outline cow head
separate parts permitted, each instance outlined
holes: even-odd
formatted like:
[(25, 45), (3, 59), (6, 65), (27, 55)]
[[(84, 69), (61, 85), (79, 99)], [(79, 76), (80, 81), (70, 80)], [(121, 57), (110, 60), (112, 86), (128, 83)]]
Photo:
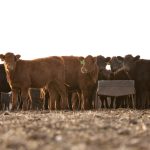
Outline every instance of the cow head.
[(117, 56), (115, 56), (111, 58), (109, 62), (111, 69), (112, 72), (114, 72), (118, 70), (123, 67), (123, 64), (124, 58), (120, 56), (115, 57)]
[(9, 52), (9, 53), (4, 54), (6, 55), (0, 54), (0, 58), (3, 62), (4, 60), (4, 65), (6, 70), (9, 71), (13, 71), (14, 70), (16, 66), (16, 62), (18, 61), (21, 56), (19, 55), (14, 55), (14, 54)]
[(89, 55), (86, 57), (81, 61), (80, 62), (82, 66), (81, 68), (81, 72), (84, 73), (90, 73), (94, 71), (95, 71), (95, 67), (97, 66), (97, 59), (93, 57), (90, 55)]
[(129, 71), (134, 67), (136, 62), (140, 59), (140, 56), (138, 55), (134, 57), (131, 55), (126, 55), (124, 58), (123, 66), (124, 70)]
[(106, 57), (106, 59), (104, 56), (100, 55), (98, 56), (97, 57), (97, 63), (99, 70), (105, 70), (107, 65), (108, 65), (108, 61), (109, 62), (111, 58), (110, 57)]

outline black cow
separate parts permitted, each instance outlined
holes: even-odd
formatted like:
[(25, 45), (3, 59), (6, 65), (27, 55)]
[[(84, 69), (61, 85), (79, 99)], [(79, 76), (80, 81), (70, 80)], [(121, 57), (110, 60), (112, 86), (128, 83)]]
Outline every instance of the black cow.
[(127, 73), (130, 78), (131, 79), (135, 80), (136, 98), (136, 108), (143, 109), (148, 108), (150, 105), (150, 99), (149, 101), (150, 93), (149, 95), (150, 91), (150, 60), (140, 59), (140, 56), (138, 55), (134, 57), (131, 55), (126, 55), (124, 58), (124, 63), (123, 67)]
[[(1, 99), (1, 92), (7, 93), (11, 91), (11, 89), (7, 81), (6, 74), (4, 66), (4, 64), (0, 64), (0, 97)], [(2, 108), (2, 104), (0, 99), (0, 108), (1, 110)]]
[[(106, 70), (106, 67), (111, 58), (110, 57), (106, 57), (106, 59), (104, 56), (100, 55), (98, 56), (97, 57), (97, 63), (99, 71), (98, 74), (98, 80), (109, 80), (110, 78), (111, 71), (110, 70)], [(107, 96), (100, 96), (101, 104), (101, 108), (105, 108), (104, 107), (105, 104), (106, 108), (110, 108), (109, 107), (107, 100)]]
[(123, 67), (123, 60), (121, 56), (113, 56), (110, 60), (109, 62), (110, 66), (112, 72), (116, 72), (117, 71), (121, 68)]

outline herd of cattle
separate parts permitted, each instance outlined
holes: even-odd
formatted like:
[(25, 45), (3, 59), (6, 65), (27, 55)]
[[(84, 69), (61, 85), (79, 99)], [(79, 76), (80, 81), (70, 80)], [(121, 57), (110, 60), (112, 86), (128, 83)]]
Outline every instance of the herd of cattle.
[[(8, 109), (11, 104), (11, 110), (18, 110), (20, 109), (27, 110), (31, 109), (36, 110), (46, 109), (55, 110), (65, 109), (74, 110), (87, 110), (97, 108), (96, 103), (95, 103), (98, 80), (135, 80), (135, 89), (136, 91), (135, 106), (132, 105), (129, 96), (124, 97), (112, 98), (110, 99), (111, 103), (108, 103), (108, 99), (105, 95), (100, 98), (101, 103), (101, 107), (113, 108), (126, 107), (141, 109), (150, 108), (150, 60), (140, 59), (140, 56), (138, 55), (134, 57), (131, 55), (127, 55), (124, 57), (119, 56), (110, 58), (111, 57), (106, 58), (100, 55), (96, 57), (90, 55), (86, 57), (64, 56), (60, 57), (54, 56), (43, 58), (36, 59), (32, 60), (21, 60), (20, 55), (16, 55), (9, 52), (4, 55), (0, 53), (0, 59), (5, 63), (0, 65), (0, 109), (3, 110)], [(111, 70), (106, 70), (106, 67), (109, 63)]]

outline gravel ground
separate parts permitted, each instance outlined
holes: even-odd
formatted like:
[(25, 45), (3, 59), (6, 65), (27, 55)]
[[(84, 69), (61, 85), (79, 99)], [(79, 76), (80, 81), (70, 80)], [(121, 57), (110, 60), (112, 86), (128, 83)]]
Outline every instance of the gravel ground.
[(113, 110), (105, 109), (96, 111), (78, 111), (74, 112), (70, 111), (50, 111), (52, 112), (45, 111), (9, 112), (0, 112), (0, 150), (10, 149), (21, 150), (55, 150), (59, 149), (66, 150), (97, 150), (101, 149), (106, 150), (112, 149), (117, 150), (146, 150), (150, 149), (150, 110), (139, 110), (121, 109)]

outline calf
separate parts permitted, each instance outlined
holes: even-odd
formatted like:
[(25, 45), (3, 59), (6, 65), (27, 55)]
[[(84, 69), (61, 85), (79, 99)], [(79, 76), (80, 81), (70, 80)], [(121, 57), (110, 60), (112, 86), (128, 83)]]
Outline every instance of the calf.
[(95, 102), (96, 91), (98, 78), (98, 72), (97, 57), (96, 59), (90, 55), (88, 55), (84, 60), (82, 64), (83, 64), (81, 70), (82, 74), (81, 75), (81, 89), (83, 96), (83, 100), (84, 100), (83, 102), (84, 108), (91, 109), (92, 107), (92, 102)]

